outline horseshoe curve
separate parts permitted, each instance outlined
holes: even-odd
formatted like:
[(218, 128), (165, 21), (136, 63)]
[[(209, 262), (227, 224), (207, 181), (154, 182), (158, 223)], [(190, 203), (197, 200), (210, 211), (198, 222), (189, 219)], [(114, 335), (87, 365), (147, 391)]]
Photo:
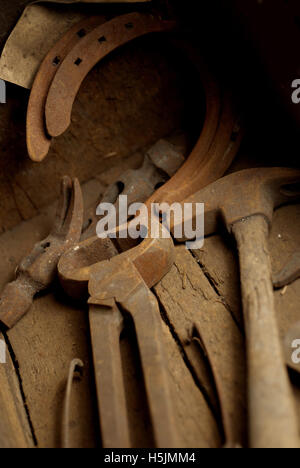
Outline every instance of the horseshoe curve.
[(96, 28), (92, 31), (77, 44), (65, 59), (55, 76), (50, 88), (46, 104), (46, 124), (49, 135), (56, 137), (65, 132), (68, 128), (71, 122), (72, 107), (78, 92), (83, 81), (87, 75), (96, 64), (110, 53), (121, 46), (137, 38), (141, 37), (150, 33), (168, 31), (174, 29), (176, 22), (164, 21), (151, 15), (136, 13), (129, 14), (120, 16)]
[(31, 91), (28, 106), (26, 123), (27, 145), (29, 156), (35, 162), (41, 162), (48, 154), (51, 144), (52, 138), (47, 134), (45, 122), (45, 107), (49, 89), (54, 77), (63, 61), (76, 44), (80, 42), (86, 34), (87, 34), (97, 26), (104, 23), (107, 20), (102, 16), (95, 16), (82, 20), (71, 28), (51, 49), (45, 57), (35, 78)]

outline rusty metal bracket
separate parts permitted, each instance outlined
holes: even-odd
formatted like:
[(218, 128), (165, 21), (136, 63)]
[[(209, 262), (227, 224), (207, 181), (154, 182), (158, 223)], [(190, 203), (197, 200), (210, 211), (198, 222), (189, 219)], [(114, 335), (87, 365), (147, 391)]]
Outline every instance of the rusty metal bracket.
[(6, 327), (11, 328), (25, 315), (31, 306), (35, 295), (40, 292), (48, 288), (54, 280), (57, 272), (57, 265), (61, 255), (80, 240), (83, 218), (83, 203), (80, 185), (77, 179), (73, 181), (68, 177), (64, 177), (62, 181), (61, 192), (61, 196), (52, 232), (46, 239), (36, 245), (30, 255), (23, 260), (17, 269), (16, 280), (6, 286), (1, 296), (0, 305), (0, 320)]

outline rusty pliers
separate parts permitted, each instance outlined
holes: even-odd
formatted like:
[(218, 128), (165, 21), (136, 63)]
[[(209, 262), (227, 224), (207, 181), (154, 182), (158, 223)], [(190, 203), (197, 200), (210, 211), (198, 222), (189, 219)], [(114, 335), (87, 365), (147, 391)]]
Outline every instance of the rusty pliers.
[(83, 220), (83, 204), (81, 188), (78, 179), (71, 180), (68, 176), (63, 178), (61, 186), (61, 195), (52, 231), (48, 237), (35, 245), (30, 255), (23, 259), (16, 271), (16, 280), (8, 284), (5, 288), (1, 296), (0, 307), (0, 320), (6, 327), (11, 328), (25, 315), (31, 306), (35, 295), (40, 292), (48, 288), (54, 280), (57, 272), (57, 264), (62, 254), (80, 240)]
[[(58, 268), (62, 285), (69, 294), (76, 297), (88, 292), (89, 314), (100, 420), (103, 444), (105, 448), (130, 448), (130, 434), (120, 350), (120, 336), (124, 326), (123, 314), (127, 312), (132, 318), (135, 326), (145, 382), (146, 391), (156, 446), (162, 448), (176, 448), (177, 438), (167, 366), (161, 320), (157, 300), (150, 290), (170, 269), (174, 261), (174, 245), (171, 239), (146, 240), (139, 246), (127, 252), (112, 258), (113, 252), (106, 250), (103, 240), (95, 238), (84, 242), (69, 251), (61, 258)], [(97, 256), (104, 258), (105, 251), (107, 260), (97, 262)]]

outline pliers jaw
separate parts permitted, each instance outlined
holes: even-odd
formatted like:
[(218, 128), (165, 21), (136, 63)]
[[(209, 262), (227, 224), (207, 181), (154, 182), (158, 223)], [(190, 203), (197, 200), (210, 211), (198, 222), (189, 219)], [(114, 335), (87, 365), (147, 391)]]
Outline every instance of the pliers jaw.
[(82, 194), (79, 181), (66, 176), (62, 179), (61, 188), (61, 195), (54, 223), (53, 230), (47, 238), (35, 245), (32, 251), (27, 257), (23, 259), (16, 271), (16, 280), (6, 286), (1, 296), (0, 307), (0, 321), (8, 328), (12, 328), (27, 312), (32, 304), (35, 295), (40, 292), (48, 288), (54, 280), (57, 273), (57, 268), (58, 262), (63, 253), (80, 240), (82, 230), (83, 218), (83, 203)]

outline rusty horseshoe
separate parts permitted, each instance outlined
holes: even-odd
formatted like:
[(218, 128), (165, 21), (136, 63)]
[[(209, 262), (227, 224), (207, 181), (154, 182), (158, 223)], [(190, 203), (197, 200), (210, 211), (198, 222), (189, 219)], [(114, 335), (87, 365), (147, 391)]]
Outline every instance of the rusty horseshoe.
[(27, 118), (26, 125), (28, 154), (34, 162), (40, 162), (47, 156), (51, 143), (52, 139), (48, 134), (46, 130), (45, 117), (45, 106), (50, 86), (55, 75), (64, 59), (77, 43), (78, 43), (92, 30), (97, 26), (105, 22), (105, 18), (101, 16), (95, 16), (81, 21), (74, 26), (58, 41), (48, 53), (44, 59), (35, 78), (30, 95), (27, 112)]
[(129, 14), (120, 16), (96, 28), (84, 37), (72, 50), (65, 59), (55, 76), (50, 88), (46, 104), (46, 124), (49, 135), (56, 137), (65, 132), (71, 123), (71, 116), (73, 104), (79, 89), (84, 79), (91, 70), (96, 64), (110, 53), (121, 46), (139, 37), (156, 32), (169, 31), (175, 28), (176, 23), (172, 21), (164, 21), (151, 15), (136, 13)]

